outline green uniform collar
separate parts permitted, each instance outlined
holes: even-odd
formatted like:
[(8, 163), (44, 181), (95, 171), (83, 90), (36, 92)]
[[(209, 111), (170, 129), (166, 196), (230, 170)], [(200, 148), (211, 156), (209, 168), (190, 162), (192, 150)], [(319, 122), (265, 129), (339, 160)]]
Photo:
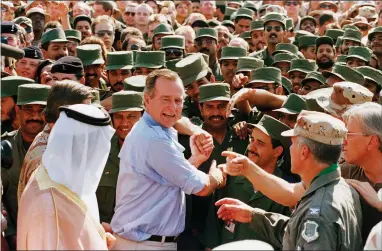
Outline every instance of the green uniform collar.
[(315, 192), (318, 189), (332, 182), (341, 178), (341, 175), (338, 164), (336, 163), (321, 171), (312, 181), (310, 186), (303, 196), (304, 197), (311, 193)]

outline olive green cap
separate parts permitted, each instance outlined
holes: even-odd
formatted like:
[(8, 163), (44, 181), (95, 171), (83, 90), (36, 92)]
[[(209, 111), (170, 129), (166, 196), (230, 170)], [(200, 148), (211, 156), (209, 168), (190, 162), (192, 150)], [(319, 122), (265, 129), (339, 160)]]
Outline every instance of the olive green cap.
[(248, 123), (249, 128), (253, 128), (255, 127), (257, 128), (267, 135), (273, 139), (278, 140), (281, 142), (285, 150), (289, 149), (289, 148), (291, 144), (291, 140), (290, 138), (286, 138), (281, 136), (282, 132), (290, 130), (290, 129), (287, 125), (272, 117), (268, 115), (264, 115), (261, 119), (257, 124), (254, 124)]
[(128, 69), (133, 69), (133, 53), (130, 51), (118, 51), (116, 52), (109, 52), (107, 53), (107, 57), (106, 70)]
[(208, 65), (205, 61), (201, 53), (198, 53), (191, 55), (181, 60), (175, 65), (176, 69), (176, 71), (182, 80), (183, 81), (183, 85), (186, 87), (196, 81), (206, 76), (208, 72)]
[(352, 24), (347, 24), (343, 26), (342, 29), (344, 30), (349, 29), (355, 31), (360, 31), (360, 30), (356, 25)]
[(214, 83), (212, 84), (208, 84), (200, 86), (199, 90), (200, 92), (200, 98), (199, 103), (202, 103), (210, 101), (230, 101), (230, 88), (228, 84), (224, 83)]
[(143, 75), (140, 75), (136, 76), (132, 76), (127, 78), (123, 81), (124, 85), (124, 90), (126, 91), (130, 91), (143, 92), (145, 87), (147, 76)]
[(203, 28), (199, 29), (196, 33), (196, 37), (195, 39), (196, 39), (204, 37), (209, 37), (214, 38), (217, 42), (218, 38), (218, 35), (216, 30), (212, 28)]
[(340, 78), (345, 81), (352, 82), (362, 85), (364, 84), (364, 77), (360, 73), (353, 69), (349, 67), (343, 65), (335, 64), (333, 67), (331, 72), (329, 71), (323, 71), (322, 73), (325, 78), (329, 78), (330, 76), (334, 75)]
[(235, 30), (235, 26), (234, 23), (230, 20), (226, 20), (222, 21), (221, 25), (224, 26), (229, 26), (234, 28)]
[(316, 65), (312, 62), (306, 59), (293, 59), (291, 62), (291, 66), (289, 71), (287, 72), (290, 73), (294, 71), (302, 72), (307, 74), (315, 70)]
[(288, 114), (299, 114), (302, 110), (306, 110), (306, 104), (305, 100), (298, 95), (297, 95), (293, 93), (291, 94), (290, 94), (283, 104), (281, 108), (273, 110), (274, 111), (276, 111)]
[(65, 30), (64, 32), (67, 39), (74, 39), (78, 41), (79, 42), (81, 42), (82, 38), (82, 35), (80, 31), (76, 30)]
[(23, 16), (20, 16), (16, 18), (12, 21), (16, 24), (20, 24), (18, 25), (24, 24), (31, 28), (33, 28), (31, 19), (27, 17)]
[(246, 31), (247, 32), (243, 32), (241, 35), (240, 33), (240, 38), (242, 38), (246, 40), (247, 39), (251, 39), (251, 32), (250, 31)]
[(2, 78), (1, 79), (1, 95), (2, 99), (4, 97), (17, 96), (18, 92), (18, 86), (22, 85), (27, 84), (35, 83), (35, 81), (31, 79), (19, 76), (10, 76)]
[(308, 35), (306, 36), (302, 36), (298, 41), (298, 45), (299, 49), (300, 49), (304, 47), (316, 46), (316, 41), (318, 38), (318, 36), (312, 35)]
[(319, 72), (313, 71), (314, 72), (310, 72), (301, 83), (301, 86), (303, 86), (310, 81), (315, 81), (319, 82), (321, 86), (326, 85), (326, 81), (324, 76)]
[(250, 30), (251, 32), (255, 30), (264, 30), (264, 21), (260, 20), (255, 20), (257, 21), (252, 21), (251, 24), (251, 30)]
[(174, 35), (174, 31), (171, 25), (170, 25), (166, 23), (162, 23), (160, 24), (154, 29), (154, 33), (153, 37), (157, 35), (163, 34), (164, 35)]
[(286, 89), (288, 95), (289, 94), (293, 91), (292, 90), (293, 86), (291, 81), (287, 78), (283, 76), (281, 78), (281, 82), (282, 86)]
[(41, 44), (45, 44), (49, 42), (69, 42), (66, 38), (64, 30), (61, 28), (56, 28), (49, 30), (44, 33), (43, 34), (41, 38)]
[(266, 23), (273, 21), (274, 21), (278, 22), (282, 24), (284, 29), (286, 28), (286, 22), (285, 18), (282, 14), (274, 12), (269, 12), (271, 13), (267, 13), (264, 17), (264, 26), (266, 26)]
[(218, 20), (214, 19), (210, 20), (207, 22), (207, 23), (209, 27), (213, 28), (220, 25), (221, 24)]
[(336, 41), (335, 46), (337, 49), (342, 43), (343, 37), (341, 36), (339, 36)]
[(252, 71), (251, 72), (251, 78), (249, 82), (250, 83), (258, 82), (265, 83), (272, 83), (281, 84), (281, 73), (280, 69), (273, 67), (262, 67), (264, 68), (259, 68)]
[(366, 62), (368, 64), (371, 58), (372, 51), (366, 47), (356, 46), (352, 46), (350, 47), (349, 48), (348, 54), (346, 58), (346, 59), (353, 58), (357, 58), (362, 60)]
[(136, 56), (135, 65), (134, 63), (134, 68), (141, 68), (139, 67), (148, 68), (157, 69), (161, 68), (165, 66), (165, 52), (163, 51), (137, 51)]
[(305, 20), (309, 20), (313, 22), (316, 27), (317, 25), (317, 23), (315, 18), (311, 16), (303, 16), (305, 17), (301, 18), (300, 23), (301, 25)]
[(382, 33), (382, 27), (380, 26), (373, 28), (369, 31), (368, 36), (368, 40), (371, 41), (376, 33)]
[(316, 39), (316, 48), (318, 49), (320, 45), (326, 44), (332, 46), (334, 45), (334, 42), (332, 38), (328, 36), (321, 36)]
[(91, 101), (91, 105), (93, 105), (99, 108), (103, 108), (102, 104), (101, 106), (100, 95), (99, 90), (92, 88), (91, 92), (93, 97), (92, 97)]
[(375, 82), (378, 86), (382, 87), (382, 72), (369, 66), (361, 66), (354, 69), (363, 75), (365, 79)]
[(294, 28), (293, 19), (290, 18), (286, 18), (286, 30), (289, 31), (293, 30)]
[(277, 54), (282, 52), (286, 53), (290, 53), (296, 55), (298, 54), (298, 50), (299, 51), (297, 46), (292, 44), (286, 43), (280, 43), (276, 45), (276, 49), (272, 54), (273, 56)]
[(175, 65), (181, 60), (183, 59), (179, 58), (178, 59), (174, 59), (166, 61), (166, 68), (168, 69), (176, 72), (176, 67)]
[(143, 111), (144, 109), (143, 95), (141, 92), (129, 91), (119, 91), (121, 92), (113, 93), (112, 96), (112, 107), (110, 111), (109, 112), (110, 114), (118, 112), (129, 111)]
[(332, 41), (336, 41), (339, 38), (337, 37), (344, 36), (342, 35), (346, 32), (345, 31), (341, 29), (327, 29), (325, 33), (325, 36), (331, 37), (334, 40)]
[(363, 34), (359, 31), (350, 29), (345, 29), (345, 32), (344, 32), (342, 40), (349, 40), (361, 43), (362, 35)]
[(176, 35), (172, 35), (164, 37), (161, 40), (161, 45), (160, 49), (163, 50), (167, 48), (172, 48), (185, 49), (185, 38), (184, 36)]
[(240, 8), (236, 11), (236, 15), (235, 18), (242, 17), (247, 18), (251, 20), (253, 20), (253, 17), (254, 13), (251, 9), (245, 8)]
[(221, 54), (221, 56), (220, 61), (225, 60), (229, 60), (229, 59), (233, 60), (237, 60), (241, 57), (243, 57), (247, 56), (247, 52), (244, 48), (238, 47), (223, 47)]
[(51, 88), (52, 87), (48, 85), (36, 84), (25, 84), (18, 86), (18, 88), (17, 105), (38, 104), (42, 105), (46, 105), (49, 92)]
[(294, 59), (299, 59), (297, 58), (299, 57), (294, 54), (282, 52), (283, 53), (278, 53), (274, 56), (272, 66), (275, 66), (275, 64), (282, 62), (292, 63), (290, 62)]
[(264, 66), (264, 61), (253, 57), (240, 57), (238, 60), (237, 68), (236, 72), (239, 73), (239, 72), (250, 71), (260, 68)]
[(255, 3), (247, 1), (246, 1), (243, 6), (245, 8), (251, 9), (253, 11), (257, 11), (257, 7), (256, 7)]
[(87, 44), (85, 45), (77, 46), (77, 56), (82, 62), (84, 66), (93, 65), (101, 65), (105, 63), (104, 59), (103, 59), (101, 46), (98, 44)]
[(336, 64), (345, 64), (346, 66), (346, 61), (347, 55), (338, 55), (336, 59)]
[(231, 3), (240, 5), (241, 7), (243, 5), (243, 1), (239, 0), (230, 0), (232, 1), (227, 1), (227, 5)]
[(298, 44), (299, 38), (303, 36), (310, 35), (315, 35), (310, 32), (303, 30), (299, 30), (295, 32), (295, 35), (293, 39), (293, 37), (289, 39), (293, 41), (293, 44), (297, 46)]
[(237, 10), (235, 8), (229, 7), (227, 6), (225, 10), (224, 17), (225, 20), (232, 20), (233, 13), (234, 14)]

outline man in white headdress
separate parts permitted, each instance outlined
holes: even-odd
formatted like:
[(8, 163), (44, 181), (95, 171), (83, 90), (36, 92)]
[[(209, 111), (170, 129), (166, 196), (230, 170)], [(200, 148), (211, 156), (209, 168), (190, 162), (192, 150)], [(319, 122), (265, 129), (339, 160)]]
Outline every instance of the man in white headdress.
[(106, 233), (99, 222), (99, 215), (96, 194), (96, 190), (102, 174), (110, 149), (110, 140), (115, 131), (110, 125), (110, 117), (94, 106), (82, 104), (78, 104), (60, 108), (60, 116), (50, 134), (47, 147), (42, 159), (42, 163), (30, 179), (20, 199), (19, 210), (17, 241), (17, 247), (21, 250), (108, 250)]

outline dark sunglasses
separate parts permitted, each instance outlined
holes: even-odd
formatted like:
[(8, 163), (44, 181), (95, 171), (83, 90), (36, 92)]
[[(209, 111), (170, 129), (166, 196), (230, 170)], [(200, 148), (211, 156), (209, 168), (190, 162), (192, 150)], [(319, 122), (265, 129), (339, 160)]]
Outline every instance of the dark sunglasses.
[(325, 10), (325, 8), (334, 9), (334, 6), (329, 4), (322, 4), (321, 3), (320, 8), (324, 8)]
[(106, 36), (105, 35), (106, 33), (108, 36), (112, 36), (114, 33), (113, 31), (105, 30), (101, 30), (97, 32), (97, 36), (100, 37)]
[(273, 29), (277, 32), (278, 32), (282, 31), (282, 27), (280, 26), (266, 26), (265, 29), (267, 32), (271, 32)]
[(134, 16), (135, 16), (135, 13), (133, 12), (125, 12), (126, 15), (131, 16), (129, 15)]
[(364, 25), (366, 26), (357, 26), (357, 29), (358, 27), (361, 31), (365, 31), (368, 30), (368, 26)]
[(211, 45), (217, 42), (213, 39), (199, 39), (195, 41), (196, 43), (196, 45), (201, 46), (204, 44), (202, 43), (206, 43), (207, 45)]
[(293, 6), (291, 5), (296, 6), (298, 5), (298, 2), (296, 1), (287, 1), (285, 5), (288, 6)]
[(176, 57), (180, 57), (183, 53), (182, 50), (174, 48), (168, 48), (170, 49), (165, 49), (165, 51), (166, 55), (170, 55), (172, 54), (176, 56)]
[(32, 28), (30, 27), (26, 27), (25, 30), (27, 33), (31, 33), (32, 32)]

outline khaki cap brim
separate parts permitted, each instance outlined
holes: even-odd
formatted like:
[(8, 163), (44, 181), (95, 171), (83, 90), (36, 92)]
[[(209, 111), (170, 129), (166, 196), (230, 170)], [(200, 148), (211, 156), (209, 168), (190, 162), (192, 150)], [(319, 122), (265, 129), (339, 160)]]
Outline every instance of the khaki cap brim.
[(292, 130), (288, 130), (281, 133), (281, 136), (286, 137), (291, 137), (298, 136), (298, 135), (295, 131), (294, 129), (290, 129)]

